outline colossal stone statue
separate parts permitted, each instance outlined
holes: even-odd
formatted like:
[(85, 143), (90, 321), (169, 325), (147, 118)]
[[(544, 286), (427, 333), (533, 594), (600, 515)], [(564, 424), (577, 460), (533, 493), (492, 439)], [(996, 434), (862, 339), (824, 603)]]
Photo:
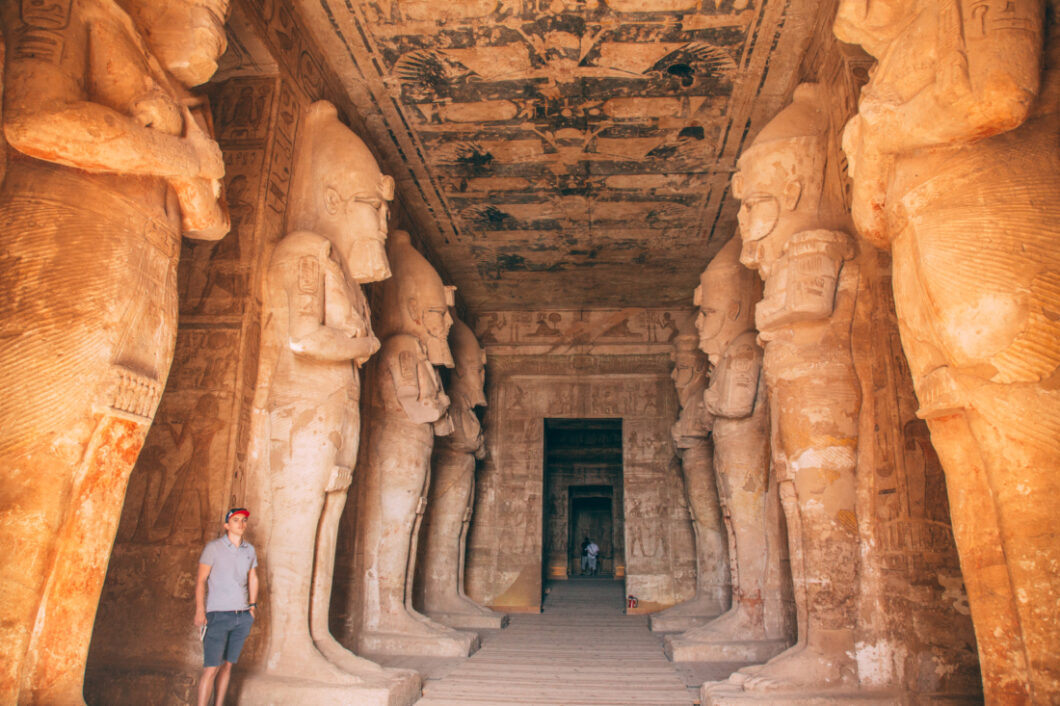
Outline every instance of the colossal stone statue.
[(2, 3), (0, 18), (7, 46), (3, 126), (11, 151), (0, 199), (0, 249), (5, 293), (0, 309), (0, 396), (0, 474), (0, 599), (5, 615), (0, 627), (0, 703), (80, 703), (85, 657), (128, 478), (158, 404), (173, 356), (177, 316), (176, 268), (181, 236), (218, 240), (228, 231), (228, 217), (219, 197), (224, 167), (219, 149), (210, 136), (208, 108), (185, 88), (208, 80), (225, 45), (226, 0), (150, 1), (74, 0), (52, 3), (27, 1)]
[[(384, 244), (387, 231), (387, 202), (393, 197), (394, 181), (381, 173), (367, 146), (339, 121), (333, 104), (323, 101), (312, 104), (305, 117), (295, 158), (287, 216), (290, 233), (275, 247), (266, 277), (264, 319), (256, 407), (267, 416), (257, 461), (266, 467), (259, 475), (270, 510), (266, 552), (268, 633), (263, 671), (249, 678), (242, 695), (255, 703), (304, 702), (323, 703), (356, 695), (360, 702), (386, 703), (388, 672), (344, 649), (329, 633), (328, 614), (338, 526), (356, 460), (360, 430), (358, 370), (380, 346), (370, 327), (370, 313), (360, 285), (389, 277)], [(409, 691), (418, 690), (418, 679), (403, 674), (393, 678), (411, 682)]]
[(472, 601), (464, 592), (464, 573), (467, 533), (473, 509), (476, 459), (485, 458), (485, 445), (481, 425), (473, 407), (485, 405), (485, 354), (470, 328), (455, 317), (448, 338), (455, 362), (448, 390), (450, 401), (448, 412), (453, 423), (453, 433), (439, 438), (434, 447), (428, 502), (424, 522), (424, 546), (420, 553), (422, 568), (418, 573), (422, 579), (416, 589), (425, 613), (441, 623), (458, 628), (501, 628), (507, 624), (507, 616), (493, 611)]
[(845, 210), (824, 193), (827, 117), (822, 113), (816, 84), (803, 84), (796, 89), (794, 101), (769, 123), (740, 158), (733, 182), (734, 195), (742, 200), (739, 218), (743, 247), (741, 262), (759, 271), (765, 282), (764, 299), (756, 306), (756, 325), (765, 344), (763, 368), (770, 395), (775, 466), (787, 521), (798, 626), (798, 643), (763, 665), (739, 671), (729, 681), (742, 684), (745, 690), (799, 690), (857, 686), (854, 636), (857, 587), (858, 539), (855, 506), (856, 449), (860, 395), (850, 350), (850, 332), (859, 271), (851, 262), (854, 244), (847, 234), (834, 229), (844, 222)]
[(707, 384), (706, 373), (707, 359), (698, 348), (698, 340), (696, 334), (678, 334), (671, 355), (674, 365), (671, 375), (677, 390), (680, 407), (679, 418), (670, 430), (681, 461), (681, 469), (696, 542), (697, 577), (696, 593), (691, 599), (650, 616), (650, 626), (653, 631), (681, 631), (700, 625), (724, 612), (729, 607), (731, 588), (729, 545), (722, 516), (714, 467), (714, 446), (710, 438), (713, 419), (703, 406), (703, 394)]
[(448, 308), (453, 304), (453, 289), (444, 286), (436, 271), (413, 246), (407, 232), (397, 231), (391, 236), (388, 252), (394, 276), (382, 285), (379, 331), (383, 342), (380, 352), (370, 363), (368, 377), (371, 387), (363, 522), (364, 584), (363, 625), (357, 640), (362, 653), (468, 656), (478, 645), (477, 635), (455, 631), (418, 613), (412, 605), (412, 586), (419, 529), (427, 500), (430, 463), (435, 434), (443, 436), (452, 432), (452, 423), (447, 413), (449, 403), (434, 365), (455, 366), (446, 339), (452, 323)]
[(768, 482), (770, 462), (769, 417), (765, 383), (761, 381), (762, 351), (755, 340), (753, 313), (761, 292), (757, 276), (739, 262), (741, 239), (733, 237), (704, 271), (694, 297), (700, 312), (696, 322), (699, 333), (698, 344), (714, 364), (710, 387), (703, 394), (705, 411), (713, 417), (714, 464), (721, 504), (728, 532), (733, 576), (732, 608), (706, 625), (666, 639), (667, 654), (675, 661), (763, 662), (790, 646), (790, 620), (781, 595), (781, 562), (784, 551), (778, 499)]
[(954, 530), (974, 621), (987, 702), (1050, 703), (1060, 699), (1060, 514), (1055, 507), (1060, 498), (1060, 314), (1060, 151), (1057, 107), (1060, 103), (1060, 45), (1055, 1), (1050, 31), (1045, 31), (1045, 2), (880, 0), (871, 3), (842, 1), (834, 29), (842, 40), (860, 44), (880, 61), (862, 93), (858, 113), (847, 125), (843, 140), (853, 179), (853, 213), (858, 231), (875, 244), (892, 251), (894, 294), (903, 346), (909, 361), (920, 406), (946, 474)]

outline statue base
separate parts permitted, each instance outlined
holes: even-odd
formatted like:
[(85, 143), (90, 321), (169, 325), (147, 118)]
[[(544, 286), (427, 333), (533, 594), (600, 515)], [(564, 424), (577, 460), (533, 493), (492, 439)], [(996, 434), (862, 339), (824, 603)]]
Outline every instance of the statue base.
[(682, 615), (672, 614), (668, 610), (649, 615), (649, 625), (652, 632), (683, 632), (706, 624), (716, 619), (721, 613), (716, 611)]
[[(283, 706), (289, 704), (312, 704), (316, 706), (344, 706), (355, 703), (361, 706), (408, 706), (416, 702), (421, 697), (421, 680), (417, 673), (407, 670), (386, 670), (380, 675), (361, 679), (361, 683), (349, 684), (332, 684), (303, 679), (280, 677), (265, 673), (251, 674), (237, 684), (239, 702), (267, 706)], [(351, 674), (351, 680), (357, 678)]]
[(823, 690), (818, 692), (801, 689), (789, 692), (781, 691), (745, 691), (741, 685), (727, 682), (707, 682), (700, 689), (700, 703), (704, 706), (882, 706), (892, 706), (898, 703), (902, 703), (900, 694), (893, 691), (861, 691), (854, 689)]
[(753, 640), (718, 642), (702, 642), (686, 639), (679, 635), (665, 637), (664, 652), (667, 658), (674, 662), (732, 662), (763, 663), (792, 646), (785, 640)]
[(401, 656), (456, 657), (468, 657), (480, 647), (480, 641), (476, 634), (452, 630), (444, 632), (440, 631), (436, 636), (428, 636), (394, 632), (366, 631), (361, 634), (358, 641), (358, 652), (363, 654)]
[(461, 629), (501, 629), (507, 626), (509, 622), (509, 616), (502, 613), (495, 613), (486, 609), (486, 612), (441, 612), (425, 611), (424, 614), (436, 621), (451, 627)]

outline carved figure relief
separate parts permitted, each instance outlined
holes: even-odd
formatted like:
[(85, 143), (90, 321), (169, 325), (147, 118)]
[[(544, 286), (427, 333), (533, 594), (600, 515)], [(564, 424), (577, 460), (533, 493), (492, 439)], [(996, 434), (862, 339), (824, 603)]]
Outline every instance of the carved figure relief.
[(713, 367), (709, 387), (699, 398), (713, 421), (714, 467), (728, 534), (733, 577), (732, 606), (728, 612), (705, 625), (667, 639), (667, 653), (676, 661), (765, 661), (787, 647), (791, 641), (789, 616), (779, 586), (785, 549), (781, 544), (782, 531), (775, 521), (771, 506), (779, 506), (774, 483), (770, 483), (769, 409), (762, 373), (763, 351), (756, 342), (753, 318), (761, 287), (753, 272), (740, 264), (741, 239), (731, 238), (703, 272), (694, 299), (700, 310), (696, 320), (699, 348), (709, 357)]
[(1, 412), (0, 447), (5, 489), (0, 496), (0, 544), (19, 557), (4, 555), (0, 585), (7, 618), (1, 630), (0, 701), (12, 703), (80, 703), (85, 657), (129, 474), (157, 407), (173, 354), (177, 313), (176, 268), (181, 236), (211, 240), (223, 237), (229, 228), (218, 185), (225, 168), (211, 135), (209, 108), (186, 89), (208, 80), (225, 45), (226, 0), (183, 0), (179, 2), (73, 0), (64, 3), (8, 2), (0, 11), (7, 46), (3, 127), (11, 151), (0, 199), (0, 254), (8, 296), (0, 307), (0, 377), (7, 406)]
[(728, 608), (731, 592), (730, 561), (727, 536), (722, 517), (714, 465), (714, 445), (710, 437), (713, 419), (703, 405), (703, 394), (707, 385), (707, 358), (699, 351), (697, 335), (683, 332), (676, 337), (671, 358), (674, 365), (671, 377), (677, 390), (680, 407), (679, 415), (671, 430), (678, 456), (696, 544), (696, 593), (691, 599), (650, 617), (650, 626), (654, 631), (681, 631), (700, 625), (724, 612)]
[(798, 643), (761, 666), (742, 669), (729, 679), (750, 692), (851, 687), (857, 686), (857, 668), (853, 658), (858, 555), (858, 538), (854, 510), (859, 389), (848, 343), (859, 271), (850, 261), (854, 249), (850, 236), (832, 228), (843, 222), (843, 208), (824, 192), (827, 118), (821, 111), (817, 85), (805, 83), (796, 89), (793, 102), (766, 126), (740, 158), (733, 182), (734, 194), (743, 201), (738, 215), (743, 245), (740, 261), (759, 272), (765, 283), (764, 299), (756, 307), (756, 324), (765, 347), (763, 369), (770, 396), (774, 461), (788, 528), (798, 627)]
[(874, 3), (841, 2), (835, 26), (837, 37), (860, 45), (879, 61), (871, 80), (862, 91), (858, 114), (846, 125), (843, 141), (853, 180), (853, 214), (858, 231), (871, 242), (892, 251), (895, 301), (901, 336), (919, 402), (944, 469), (951, 502), (954, 533), (965, 574), (988, 702), (1047, 702), (1060, 698), (1060, 661), (1054, 648), (1060, 638), (1060, 581), (1054, 568), (1060, 561), (1060, 518), (1054, 508), (1060, 493), (1055, 470), (1060, 464), (1060, 394), (1055, 385), (1060, 357), (1060, 212), (1055, 195), (1060, 191), (1057, 100), (1060, 42), (1056, 36), (1055, 5), (1051, 36), (1045, 36), (1045, 2), (1039, 0), (926, 3), (910, 1)]
[(417, 589), (425, 614), (442, 623), (456, 628), (499, 628), (506, 624), (506, 616), (491, 611), (468, 598), (464, 589), (464, 574), (467, 534), (473, 510), (476, 462), (485, 457), (485, 444), (481, 426), (474, 408), (487, 405), (484, 390), (486, 357), (470, 328), (454, 317), (449, 339), (455, 362), (448, 389), (450, 404), (448, 412), (453, 424), (453, 433), (438, 438), (433, 451), (429, 496), (424, 522), (424, 547), (420, 554), (422, 563)]
[(435, 435), (446, 436), (454, 430), (448, 410), (451, 401), (445, 393), (435, 365), (455, 366), (446, 338), (453, 322), (448, 308), (453, 305), (453, 289), (443, 285), (437, 273), (412, 244), (408, 232), (395, 231), (387, 249), (394, 276), (382, 285), (379, 324), (382, 348), (369, 367), (371, 390), (364, 528), (365, 550), (363, 629), (358, 637), (360, 650), (373, 653), (466, 656), (479, 646), (477, 635), (458, 632), (424, 616), (413, 607), (412, 583), (415, 572), (419, 530), (427, 502), (430, 464)]
[(356, 460), (360, 433), (358, 370), (380, 346), (371, 329), (369, 308), (359, 285), (389, 276), (384, 247), (387, 229), (387, 203), (393, 196), (393, 179), (382, 174), (365, 144), (339, 121), (333, 104), (321, 101), (309, 106), (295, 157), (287, 222), (290, 232), (275, 247), (268, 270), (256, 408), (265, 421), (257, 447), (266, 471), (259, 474), (271, 509), (267, 543), (267, 590), (269, 625), (263, 672), (248, 678), (243, 697), (262, 702), (284, 689), (291, 700), (312, 700), (329, 688), (346, 688), (384, 677), (382, 669), (344, 649), (328, 632), (328, 614), (338, 526)]

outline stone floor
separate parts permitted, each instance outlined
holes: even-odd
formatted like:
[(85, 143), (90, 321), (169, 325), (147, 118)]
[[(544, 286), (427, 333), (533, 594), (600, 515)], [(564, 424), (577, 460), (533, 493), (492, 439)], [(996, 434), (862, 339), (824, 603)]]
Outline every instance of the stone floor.
[(426, 680), (419, 706), (466, 706), (488, 704), (506, 704), (644, 706), (652, 705), (679, 706), (698, 703), (698, 682), (693, 689), (684, 679), (697, 675), (679, 673), (663, 654), (660, 636), (649, 631), (646, 615), (627, 616), (624, 612), (623, 582), (599, 578), (552, 582), (541, 615), (515, 614), (506, 630), (483, 633), (483, 649), (457, 666), (450, 661), (420, 666)]

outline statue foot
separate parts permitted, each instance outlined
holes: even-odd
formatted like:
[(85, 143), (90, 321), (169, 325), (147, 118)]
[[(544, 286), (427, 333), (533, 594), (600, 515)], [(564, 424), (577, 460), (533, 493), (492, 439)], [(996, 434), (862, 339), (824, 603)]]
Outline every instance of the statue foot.
[(270, 654), (266, 657), (267, 672), (275, 676), (338, 685), (360, 685), (365, 681), (359, 676), (345, 671), (331, 661), (314, 646), (311, 644), (300, 649), (290, 649), (283, 652)]
[(358, 676), (385, 676), (385, 670), (376, 663), (357, 655), (342, 645), (329, 634), (325, 637), (314, 640), (315, 646), (326, 659), (344, 672)]
[(829, 689), (844, 686), (856, 686), (856, 670), (852, 661), (843, 650), (826, 652), (806, 645), (799, 645), (782, 653), (765, 664), (742, 669), (730, 677), (730, 682), (741, 683), (746, 691), (766, 692), (817, 689)]
[(756, 624), (738, 603), (728, 611), (703, 626), (687, 631), (682, 637), (689, 640), (708, 643), (717, 642), (746, 641), (767, 639), (761, 626)]

